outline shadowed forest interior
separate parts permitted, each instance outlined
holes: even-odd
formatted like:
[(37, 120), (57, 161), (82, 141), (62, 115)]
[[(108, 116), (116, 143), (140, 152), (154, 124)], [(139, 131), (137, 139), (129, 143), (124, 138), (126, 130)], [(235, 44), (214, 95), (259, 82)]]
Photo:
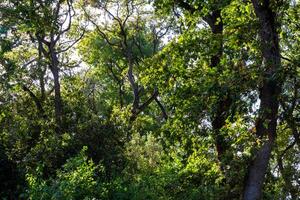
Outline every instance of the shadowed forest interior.
[(0, 199), (7, 200), (21, 199), (44, 200), (258, 200), (297, 200), (300, 196), (300, 3), (296, 0), (0, 0)]

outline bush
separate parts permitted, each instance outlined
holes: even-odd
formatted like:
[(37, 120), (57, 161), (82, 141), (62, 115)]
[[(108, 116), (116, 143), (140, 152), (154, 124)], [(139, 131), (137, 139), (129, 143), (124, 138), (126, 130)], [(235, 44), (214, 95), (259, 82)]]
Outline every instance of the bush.
[(88, 160), (86, 153), (87, 148), (85, 146), (78, 155), (68, 160), (64, 165), (61, 170), (58, 170), (55, 178), (51, 178), (48, 180), (42, 180), (42, 166), (38, 167), (35, 174), (27, 174), (26, 178), (28, 183), (29, 187), (28, 191), (29, 199), (36, 200), (46, 200), (50, 199), (61, 200), (69, 199), (67, 200), (98, 199), (106, 199), (107, 191), (104, 184), (98, 177), (102, 177), (98, 175), (103, 174), (104, 170), (101, 165), (95, 165), (92, 160)]

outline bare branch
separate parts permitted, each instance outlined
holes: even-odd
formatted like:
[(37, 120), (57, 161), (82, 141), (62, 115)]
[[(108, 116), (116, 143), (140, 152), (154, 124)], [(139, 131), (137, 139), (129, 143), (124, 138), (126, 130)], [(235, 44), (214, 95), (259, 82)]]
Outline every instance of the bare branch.
[(61, 53), (65, 52), (69, 50), (71, 48), (82, 39), (86, 31), (85, 29), (84, 29), (80, 36), (76, 39), (72, 41), (72, 42), (69, 46), (64, 49), (57, 51), (58, 54)]
[(132, 112), (132, 116), (130, 118), (131, 121), (134, 121), (139, 114), (143, 111), (144, 111), (147, 106), (152, 102), (154, 101), (158, 94), (158, 91), (155, 87), (154, 91), (150, 97), (140, 106), (136, 110)]
[(115, 43), (111, 42), (106, 34), (101, 29), (94, 21), (88, 13), (84, 7), (82, 7), (83, 11), (84, 11), (85, 15), (86, 16), (88, 21), (92, 23), (95, 27), (97, 31), (100, 35), (109, 45), (114, 46), (119, 46)]
[(157, 97), (156, 95), (155, 100), (162, 112), (164, 119), (167, 120), (168, 119), (168, 115), (164, 107), (158, 99), (158, 95)]

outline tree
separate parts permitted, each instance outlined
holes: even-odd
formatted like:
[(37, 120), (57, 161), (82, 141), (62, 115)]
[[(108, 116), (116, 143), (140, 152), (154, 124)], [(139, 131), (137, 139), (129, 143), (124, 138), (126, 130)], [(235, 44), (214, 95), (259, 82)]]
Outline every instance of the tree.
[[(25, 30), (22, 30), (29, 35), (32, 42), (37, 43), (38, 57), (39, 63), (43, 60), (48, 66), (53, 76), (54, 88), (54, 96), (55, 118), (57, 126), (57, 132), (62, 132), (63, 128), (62, 126), (63, 110), (63, 106), (61, 94), (60, 77), (60, 72), (61, 68), (59, 58), (64, 52), (68, 51), (72, 46), (82, 38), (84, 31), (76, 40), (66, 41), (64, 38), (70, 31), (72, 23), (72, 19), (75, 15), (75, 11), (73, 7), (73, 1), (68, 0), (64, 1), (47, 1), (43, 2), (39, 1), (11, 1), (8, 5), (11, 10), (11, 17)], [(44, 77), (47, 69), (39, 69), (41, 73), (40, 76), (41, 100), (45, 99), (45, 88)], [(41, 101), (24, 85), (24, 90), (29, 92), (33, 99), (36, 103), (39, 110), (42, 110)]]
[(2, 0), (0, 5), (0, 155), (1, 187), (0, 198), (9, 199), (61, 198), (148, 199), (295, 199), (300, 195), (299, 170), (300, 161), (299, 148), (300, 107), (299, 96), (300, 76), (299, 1), (239, 0), (215, 0), (199, 1), (177, 0), (118, 0), (78, 0)]
[[(247, 177), (245, 183), (243, 198), (246, 200), (255, 199), (259, 199), (261, 196), (261, 192), (265, 176), (270, 159), (272, 148), (275, 142), (277, 125), (279, 101), (279, 96), (282, 89), (283, 75), (278, 72), (282, 69), (281, 61), (281, 57), (279, 43), (279, 37), (277, 32), (278, 28), (278, 23), (274, 9), (271, 6), (271, 2), (267, 1), (261, 2), (253, 0), (252, 1), (257, 18), (258, 16), (260, 27), (259, 34), (261, 42), (261, 49), (263, 61), (263, 70), (261, 86), (259, 90), (260, 101), (259, 115), (256, 122), (256, 135), (261, 138), (267, 135), (267, 138), (260, 149), (256, 152), (255, 158), (250, 165)], [(279, 9), (280, 5), (275, 4), (275, 8)]]
[[(146, 86), (141, 85), (139, 78), (139, 72), (142, 68), (143, 61), (144, 59), (153, 55), (159, 50), (160, 44), (160, 39), (167, 33), (168, 29), (163, 27), (159, 30), (145, 20), (150, 19), (151, 10), (146, 7), (146, 1), (111, 1), (99, 2), (97, 1), (92, 5), (100, 10), (100, 16), (94, 16), (85, 9), (85, 5), (82, 6), (83, 9), (87, 18), (93, 25), (98, 36), (102, 39), (103, 50), (106, 54), (103, 59), (101, 64), (108, 68), (110, 73), (119, 86), (119, 99), (121, 109), (124, 105), (124, 92), (125, 77), (123, 77), (124, 71), (126, 71), (126, 76), (131, 88), (133, 98), (130, 121), (134, 121), (138, 115), (146, 109), (151, 102), (155, 101), (161, 110), (165, 119), (167, 119), (167, 113), (160, 101), (158, 95), (158, 90), (154, 87), (153, 92), (147, 97)], [(102, 17), (111, 19), (100, 25), (95, 22), (96, 21)]]

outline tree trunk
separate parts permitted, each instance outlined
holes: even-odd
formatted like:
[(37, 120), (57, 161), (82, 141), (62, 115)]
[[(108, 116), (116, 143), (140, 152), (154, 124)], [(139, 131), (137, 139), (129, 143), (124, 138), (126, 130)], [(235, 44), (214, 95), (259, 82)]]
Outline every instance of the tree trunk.
[[(46, 41), (44, 35), (42, 35), (36, 34), (36, 37), (39, 43), (39, 56), (41, 60), (41, 54), (43, 54), (49, 61), (49, 69), (50, 69), (53, 76), (54, 82), (54, 93), (55, 93), (54, 97), (55, 117), (56, 127), (56, 131), (57, 133), (61, 133), (62, 129), (63, 106), (62, 102), (60, 84), (59, 69), (59, 65), (58, 54), (55, 49), (55, 44), (56, 46), (57, 39), (54, 39), (54, 35), (51, 31), (50, 40), (51, 41)], [(44, 81), (40, 78), (40, 82), (42, 89), (41, 94), (42, 92), (42, 97), (45, 98)], [(46, 45), (48, 47), (47, 51), (42, 45)]]
[[(220, 130), (225, 124), (227, 118), (229, 114), (230, 107), (233, 101), (231, 97), (229, 92), (223, 95), (219, 95), (219, 99), (216, 104), (217, 104), (216, 113), (213, 114), (212, 119), (212, 126), (214, 134), (215, 140), (215, 144), (218, 154), (218, 158), (222, 166), (222, 158), (228, 146), (223, 135), (221, 135)], [(207, 22), (212, 32), (219, 40), (216, 46), (211, 47), (217, 49), (217, 52), (211, 56), (210, 63), (210, 67), (220, 69), (221, 58), (223, 53), (223, 30), (224, 28), (220, 8), (215, 8), (217, 9), (213, 9), (211, 13), (203, 17), (203, 21)], [(177, 0), (175, 1), (178, 5), (178, 6), (188, 11), (193, 14), (197, 11), (200, 11), (204, 8), (200, 5), (197, 9), (187, 2), (183, 0)]]
[(260, 105), (258, 118), (256, 122), (256, 135), (260, 138), (266, 136), (266, 140), (257, 152), (254, 159), (249, 166), (247, 175), (245, 179), (243, 198), (245, 200), (256, 200), (261, 198), (262, 189), (272, 150), (276, 137), (277, 118), (279, 103), (279, 95), (281, 91), (281, 80), (279, 79), (278, 72), (281, 66), (280, 52), (279, 45), (279, 41), (276, 24), (275, 25), (276, 18), (275, 13), (270, 9), (269, 1), (265, 1), (261, 5), (258, 0), (252, 0), (256, 15), (259, 19), (260, 25), (261, 51), (262, 51), (264, 70), (262, 85), (259, 92), (261, 104)]
[[(232, 100), (228, 91), (225, 95), (220, 94), (218, 99), (217, 104), (216, 112), (212, 118), (212, 126), (215, 138), (215, 144), (218, 154), (218, 158), (221, 163), (221, 169), (222, 167), (222, 158), (224, 154), (228, 147), (225, 140), (224, 136), (220, 133), (221, 128), (225, 125), (226, 120), (229, 114), (230, 107), (232, 103)], [(217, 51), (211, 58), (211, 62), (210, 64), (211, 68), (216, 68), (220, 70), (220, 65), (221, 59), (223, 52), (223, 23), (221, 14), (221, 10), (213, 10), (211, 14), (204, 17), (204, 19), (209, 25), (213, 34), (214, 34), (219, 41), (215, 47)], [(216, 81), (219, 86), (217, 79)]]
[(57, 55), (54, 51), (55, 50), (50, 49), (51, 59), (51, 64), (50, 68), (54, 79), (54, 91), (55, 95), (54, 99), (55, 107), (55, 119), (57, 128), (57, 132), (60, 133), (62, 128), (62, 123), (63, 107), (61, 97), (61, 93), (59, 75), (59, 66), (58, 68), (59, 63)]

